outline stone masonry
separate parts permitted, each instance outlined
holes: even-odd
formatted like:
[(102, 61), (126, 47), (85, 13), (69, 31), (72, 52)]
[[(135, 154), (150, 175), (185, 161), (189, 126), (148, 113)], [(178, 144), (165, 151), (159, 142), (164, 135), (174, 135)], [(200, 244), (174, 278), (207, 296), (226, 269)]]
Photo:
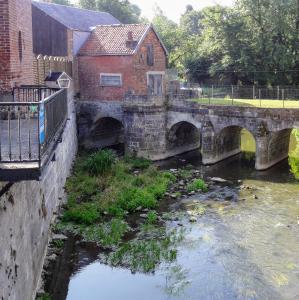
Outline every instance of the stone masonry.
[(76, 115), (72, 99), (72, 93), (69, 93), (69, 118), (64, 129), (62, 137), (62, 142), (58, 144), (55, 150), (55, 161), (52, 161), (45, 167), (40, 181), (26, 181), (15, 183), (14, 184), (2, 182), (0, 188), (0, 246), (0, 300), (30, 300), (35, 299), (35, 295), (42, 269), (44, 258), (46, 253), (50, 227), (51, 222), (59, 206), (63, 203), (64, 197), (64, 187), (65, 181), (70, 172), (77, 149)]
[[(101, 135), (91, 135), (91, 131), (97, 132), (97, 123), (103, 117), (110, 117), (122, 122), (125, 148), (127, 152), (154, 160), (160, 160), (195, 149), (201, 149), (203, 164), (213, 164), (241, 152), (240, 145), (240, 134), (242, 129), (247, 129), (252, 135), (256, 142), (256, 170), (263, 170), (288, 157), (290, 135), (293, 128), (299, 128), (299, 109), (275, 109), (248, 107), (200, 105), (194, 102), (181, 99), (172, 99), (167, 101), (162, 98), (143, 98), (136, 96), (119, 103), (116, 111), (114, 105), (110, 112), (107, 103), (95, 102), (92, 106), (86, 102), (80, 104), (81, 110), (79, 116), (79, 123), (80, 139), (83, 144), (88, 140), (90, 145), (100, 145), (99, 139)], [(86, 114), (88, 110), (92, 112), (90, 117)], [(105, 130), (102, 122), (101, 131)]]

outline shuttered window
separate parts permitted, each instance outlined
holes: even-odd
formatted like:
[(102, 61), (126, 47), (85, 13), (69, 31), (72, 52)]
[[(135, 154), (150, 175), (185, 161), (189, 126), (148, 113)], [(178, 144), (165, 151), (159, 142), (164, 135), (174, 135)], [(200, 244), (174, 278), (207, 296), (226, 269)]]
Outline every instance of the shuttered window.
[(100, 85), (103, 86), (113, 86), (117, 87), (118, 86), (122, 86), (122, 78), (121, 74), (101, 74), (100, 77)]
[(147, 65), (149, 66), (153, 66), (154, 64), (154, 49), (152, 44), (148, 44), (150, 45), (147, 45)]
[(148, 74), (148, 93), (151, 95), (161, 96), (163, 93), (163, 76), (160, 74)]

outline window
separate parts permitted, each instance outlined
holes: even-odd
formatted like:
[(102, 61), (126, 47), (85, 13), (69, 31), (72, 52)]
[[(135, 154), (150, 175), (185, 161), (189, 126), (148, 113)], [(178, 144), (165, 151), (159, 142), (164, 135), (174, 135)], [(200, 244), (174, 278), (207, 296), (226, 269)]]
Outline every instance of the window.
[(23, 51), (22, 46), (23, 48), (22, 41), (22, 33), (20, 30), (18, 33), (18, 42), (19, 58), (20, 62), (22, 62), (23, 55)]
[(121, 74), (108, 74), (102, 73), (100, 76), (100, 85), (103, 86), (113, 86), (117, 87), (122, 86), (122, 78)]
[(149, 66), (153, 66), (154, 64), (154, 49), (152, 44), (148, 44), (150, 45), (147, 45), (147, 65)]
[(150, 95), (161, 96), (163, 93), (163, 80), (164, 72), (148, 72), (147, 74), (147, 78), (148, 92)]

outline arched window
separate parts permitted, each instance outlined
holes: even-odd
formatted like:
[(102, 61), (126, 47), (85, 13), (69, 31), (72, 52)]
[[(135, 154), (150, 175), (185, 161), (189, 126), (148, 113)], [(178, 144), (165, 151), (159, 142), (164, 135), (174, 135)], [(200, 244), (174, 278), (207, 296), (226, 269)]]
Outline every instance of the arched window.
[(22, 33), (23, 32), (19, 31), (18, 36), (18, 43), (19, 55), (19, 59), (21, 63), (22, 61), (23, 56), (23, 52), (22, 37)]

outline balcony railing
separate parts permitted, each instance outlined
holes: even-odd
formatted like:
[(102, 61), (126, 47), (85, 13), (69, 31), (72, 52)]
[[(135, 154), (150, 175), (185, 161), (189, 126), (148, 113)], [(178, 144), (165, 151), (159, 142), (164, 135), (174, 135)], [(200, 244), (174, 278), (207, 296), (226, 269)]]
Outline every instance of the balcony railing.
[(15, 170), (23, 168), (41, 168), (50, 156), (54, 146), (58, 140), (67, 119), (67, 90), (60, 90), (50, 89), (46, 87), (28, 86), (13, 89), (13, 102), (0, 102), (0, 174), (5, 170)]

